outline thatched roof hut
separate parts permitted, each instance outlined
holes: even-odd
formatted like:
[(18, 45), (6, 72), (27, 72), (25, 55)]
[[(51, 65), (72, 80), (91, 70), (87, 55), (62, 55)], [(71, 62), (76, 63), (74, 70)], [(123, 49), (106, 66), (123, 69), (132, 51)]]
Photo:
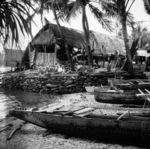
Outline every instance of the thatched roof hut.
[[(34, 60), (35, 60), (35, 55), (36, 55), (34, 51), (38, 51), (41, 47), (41, 50), (43, 47), (43, 53), (44, 51), (48, 52), (50, 50), (54, 49), (54, 45), (60, 45), (61, 43), (60, 41), (61, 37), (60, 35), (56, 24), (46, 24), (37, 34), (32, 40), (27, 47), (22, 60), (22, 63), (28, 67), (32, 65)], [(108, 35), (102, 34), (98, 34), (94, 32), (94, 34), (93, 35), (93, 31), (90, 35), (91, 48), (96, 50), (93, 52), (96, 54), (114, 54), (115, 50), (119, 51), (120, 54), (125, 54), (123, 42), (119, 39), (114, 37), (109, 37)], [(83, 32), (72, 29), (65, 27), (61, 27), (65, 42), (69, 45), (70, 49), (74, 47), (75, 48), (81, 49), (85, 49), (86, 45), (86, 44)], [(106, 51), (103, 51), (101, 48), (104, 44)]]
[[(52, 50), (53, 52), (56, 45), (59, 47), (58, 45), (62, 44), (61, 43), (60, 41), (61, 37), (60, 35), (56, 24), (46, 24), (37, 34), (32, 40), (27, 47), (22, 60), (22, 64), (26, 66), (28, 68), (32, 65), (33, 65), (35, 58), (36, 52), (33, 51), (35, 51), (42, 52), (42, 48), (44, 53), (45, 52), (48, 52), (49, 54)], [(85, 42), (84, 37), (82, 33), (82, 32), (72, 29), (65, 27), (61, 27), (62, 32), (64, 37), (65, 42), (71, 47), (73, 47), (81, 49), (85, 49)], [(43, 57), (43, 53), (40, 53), (41, 55)], [(48, 55), (52, 56), (50, 54)], [(42, 62), (41, 60), (40, 64)], [(50, 59), (49, 57), (48, 60)], [(39, 57), (38, 55), (37, 57)]]
[(14, 49), (10, 49), (4, 48), (4, 62), (5, 66), (15, 67), (17, 63), (20, 63), (22, 59), (23, 53), (23, 51), (21, 50)]
[[(97, 54), (106, 54), (110, 55), (111, 54), (115, 54), (115, 52), (119, 53), (121, 55), (125, 55), (125, 48), (123, 40), (118, 38), (119, 37), (103, 34), (101, 33), (91, 32), (91, 46), (93, 50), (94, 48), (94, 53)], [(93, 35), (93, 39), (92, 37)]]

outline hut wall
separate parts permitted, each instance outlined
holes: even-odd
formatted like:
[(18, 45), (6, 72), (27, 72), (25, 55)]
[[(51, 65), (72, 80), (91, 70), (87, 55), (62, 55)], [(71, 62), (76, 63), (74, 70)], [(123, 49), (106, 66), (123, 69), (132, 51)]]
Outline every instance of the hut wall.
[(35, 65), (38, 66), (52, 66), (56, 64), (56, 53), (45, 53), (39, 52), (38, 51), (36, 60)]

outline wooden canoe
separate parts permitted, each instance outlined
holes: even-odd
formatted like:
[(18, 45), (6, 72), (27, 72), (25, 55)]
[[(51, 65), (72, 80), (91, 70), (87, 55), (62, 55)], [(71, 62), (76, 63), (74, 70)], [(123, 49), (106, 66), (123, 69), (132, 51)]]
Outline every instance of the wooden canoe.
[[(81, 112), (75, 112), (70, 115), (70, 113), (64, 114), (60, 112), (42, 112), (27, 110), (14, 110), (10, 111), (10, 115), (31, 123), (44, 128), (49, 129), (53, 132), (56, 133), (60, 133), (73, 136), (85, 137), (88, 138), (104, 140), (116, 141), (129, 143), (133, 143), (137, 142), (139, 143), (150, 144), (150, 118), (146, 113), (146, 117), (143, 116), (142, 119), (137, 116), (138, 115), (134, 116), (124, 116), (125, 114), (122, 116), (113, 116), (101, 114), (102, 115), (95, 115), (90, 112), (87, 114), (83, 115), (83, 112), (91, 111), (92, 108), (79, 110), (83, 111)], [(81, 116), (80, 114), (78, 115), (77, 113), (81, 113)]]
[(116, 87), (120, 89), (127, 90), (131, 90), (142, 89), (146, 89), (144, 88), (149, 89), (150, 89), (150, 82), (148, 81), (131, 81), (129, 82), (123, 83), (119, 83), (115, 84)]
[(133, 91), (127, 90), (129, 91), (119, 90), (112, 90), (104, 87), (103, 89), (99, 87), (100, 88), (95, 88), (94, 93), (95, 100), (99, 102), (107, 103), (122, 104), (144, 104), (145, 100), (144, 99), (139, 97), (136, 94), (139, 92), (137, 91)]

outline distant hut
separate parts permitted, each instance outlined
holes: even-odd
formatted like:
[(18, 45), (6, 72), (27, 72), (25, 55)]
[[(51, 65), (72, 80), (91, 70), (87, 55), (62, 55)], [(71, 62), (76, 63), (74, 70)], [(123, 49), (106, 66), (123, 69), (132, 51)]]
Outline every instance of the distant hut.
[(137, 65), (138, 64), (140, 64), (140, 68), (141, 67), (145, 68), (144, 67), (148, 70), (150, 70), (150, 33), (148, 31), (144, 31), (142, 35), (140, 37), (138, 45), (138, 49), (135, 57)]
[(90, 34), (91, 49), (93, 49), (93, 59), (96, 59), (97, 63), (96, 61), (97, 64), (99, 60), (100, 61), (102, 62), (102, 67), (105, 67), (105, 62), (112, 63), (112, 64), (114, 68), (117, 63), (120, 64), (116, 61), (120, 58), (120, 59), (125, 57), (125, 48), (123, 40), (118, 37), (110, 35), (99, 33), (91, 31)]
[(7, 66), (12, 68), (16, 67), (16, 65), (21, 63), (22, 58), (23, 54), (23, 51), (21, 50), (14, 49), (10, 49), (4, 48), (4, 66)]
[[(61, 40), (61, 36), (60, 35), (56, 24), (46, 24), (38, 33), (29, 44), (27, 47), (23, 57), (22, 62), (27, 68), (31, 68), (33, 66), (46, 66), (55, 65), (58, 61), (59, 60), (66, 60), (66, 56), (65, 51), (62, 46), (60, 40)], [(82, 33), (73, 29), (68, 28), (64, 27), (61, 27), (64, 37), (64, 39), (68, 46), (70, 51), (74, 48), (83, 49), (85, 48), (85, 42), (84, 37)]]
[(91, 34), (91, 48), (94, 50), (93, 53), (99, 55), (97, 54), (102, 55), (100, 54), (105, 55), (112, 55), (116, 53), (116, 52), (120, 55), (125, 55), (125, 48), (123, 40), (118, 37), (104, 34), (95, 32), (92, 31)]

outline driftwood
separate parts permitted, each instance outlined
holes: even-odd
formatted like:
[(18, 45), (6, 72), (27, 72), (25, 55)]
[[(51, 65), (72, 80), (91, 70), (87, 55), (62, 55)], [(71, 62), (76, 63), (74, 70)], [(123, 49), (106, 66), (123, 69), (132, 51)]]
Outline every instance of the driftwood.
[(17, 119), (15, 119), (11, 117), (6, 119), (5, 119), (0, 122), (0, 133), (4, 131), (5, 131), (9, 130), (7, 140), (10, 140), (13, 136), (17, 130), (21, 129), (21, 127), (26, 123), (24, 121)]
[(0, 129), (0, 133), (4, 131), (5, 131), (11, 127), (12, 127), (12, 124), (10, 124), (1, 128)]
[(13, 122), (13, 127), (7, 138), (7, 140), (10, 140), (17, 131), (21, 129), (21, 127), (26, 123), (23, 121), (18, 119)]

